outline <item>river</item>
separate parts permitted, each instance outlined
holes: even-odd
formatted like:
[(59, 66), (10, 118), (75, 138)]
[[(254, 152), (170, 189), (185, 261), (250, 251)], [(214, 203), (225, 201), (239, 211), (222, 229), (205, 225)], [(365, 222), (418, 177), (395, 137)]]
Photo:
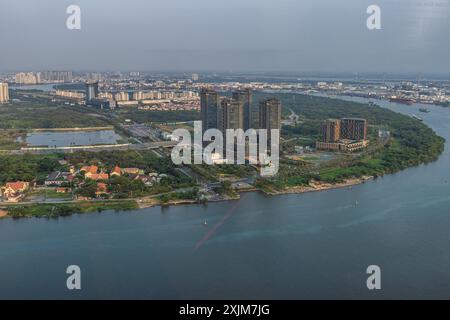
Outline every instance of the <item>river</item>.
[[(307, 299), (316, 298), (335, 299), (450, 298), (450, 178), (448, 146), (450, 139), (450, 110), (435, 106), (426, 106), (431, 112), (427, 114), (418, 113), (421, 105), (407, 106), (377, 101), (375, 102), (398, 112), (419, 115), (447, 141), (444, 153), (436, 162), (405, 170), (352, 188), (297, 195), (266, 197), (258, 193), (245, 193), (239, 201), (144, 209), (131, 212), (114, 212), (86, 214), (56, 219), (5, 219), (0, 221), (0, 298), (61, 298), (66, 299), (89, 298), (202, 299)], [(66, 290), (67, 265), (80, 265), (82, 289), (78, 291)], [(366, 267), (377, 264), (381, 269), (381, 290), (369, 291), (366, 286)], [(351, 98), (357, 102), (365, 99)]]

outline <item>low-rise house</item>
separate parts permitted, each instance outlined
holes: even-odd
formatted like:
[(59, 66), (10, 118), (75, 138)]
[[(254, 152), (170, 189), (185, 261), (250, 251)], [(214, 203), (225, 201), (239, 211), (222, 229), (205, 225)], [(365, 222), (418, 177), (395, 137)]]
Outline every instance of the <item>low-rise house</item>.
[(141, 174), (135, 177), (134, 180), (139, 180), (143, 182), (146, 186), (152, 186), (154, 183), (156, 178)]
[(81, 168), (80, 171), (85, 173), (85, 177), (87, 178), (91, 178), (91, 176), (97, 174), (98, 170), (98, 167), (94, 165), (90, 166), (86, 166)]
[(47, 186), (61, 186), (63, 183), (72, 182), (68, 180), (70, 176), (72, 181), (73, 180), (73, 176), (70, 173), (66, 172), (55, 171), (48, 175), (48, 176), (44, 183)]
[(138, 168), (123, 168), (122, 171), (123, 174), (129, 174), (129, 175), (133, 174), (137, 175), (140, 174), (144, 174), (144, 171)]
[(30, 185), (29, 182), (18, 181), (16, 182), (9, 182), (2, 188), (1, 189), (3, 197), (9, 202), (18, 202), (25, 196), (25, 192), (29, 189)]
[(109, 179), (109, 175), (107, 173), (101, 172), (97, 174), (92, 174), (88, 176), (85, 177), (95, 181), (102, 180), (107, 180)]
[(107, 187), (108, 186), (104, 183), (97, 183), (97, 189), (96, 193), (95, 193), (97, 197), (99, 197), (101, 196), (109, 193)]
[(121, 176), (122, 174), (122, 169), (118, 166), (117, 166), (112, 170), (111, 174), (111, 178), (113, 176)]

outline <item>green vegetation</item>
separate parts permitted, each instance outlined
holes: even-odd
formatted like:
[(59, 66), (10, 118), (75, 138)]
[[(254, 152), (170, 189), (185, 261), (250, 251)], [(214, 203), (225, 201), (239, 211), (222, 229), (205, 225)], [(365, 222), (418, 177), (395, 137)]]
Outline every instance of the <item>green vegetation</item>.
[(151, 111), (132, 109), (122, 109), (116, 113), (123, 118), (130, 119), (138, 123), (155, 122), (163, 123), (182, 122), (197, 120), (200, 120), (201, 118), (200, 112), (196, 111)]
[(30, 182), (36, 179), (37, 182), (43, 182), (49, 173), (59, 169), (62, 167), (57, 160), (62, 157), (58, 155), (48, 155), (44, 156), (40, 155), (24, 154), (26, 155), (0, 155), (0, 184), (11, 181), (25, 181)]
[(101, 117), (96, 117), (88, 114), (77, 108), (63, 105), (48, 103), (20, 102), (22, 103), (15, 103), (11, 106), (0, 106), (1, 121), (0, 122), (0, 129), (22, 129), (45, 128), (67, 128), (80, 127), (103, 126), (111, 125), (108, 121)]
[(174, 192), (161, 195), (157, 197), (163, 204), (166, 204), (171, 201), (182, 200), (195, 200), (200, 201), (199, 188), (195, 187), (190, 190), (186, 191)]
[[(342, 156), (335, 160), (326, 162), (318, 167), (301, 162), (297, 162), (283, 159), (280, 166), (279, 174), (276, 178), (258, 181), (259, 185), (280, 190), (299, 185), (307, 185), (312, 179), (329, 183), (337, 183), (349, 178), (356, 178), (364, 176), (380, 176), (387, 173), (392, 173), (413, 166), (435, 160), (444, 150), (444, 139), (436, 135), (433, 130), (422, 123), (407, 116), (376, 106), (370, 106), (359, 103), (327, 98), (316, 97), (301, 95), (279, 94), (266, 95), (257, 93), (256, 101), (270, 95), (281, 99), (285, 110), (291, 109), (300, 116), (301, 125), (293, 127), (286, 127), (282, 132), (290, 137), (297, 136), (309, 138), (312, 136), (318, 139), (320, 125), (325, 119), (332, 118), (355, 117), (367, 119), (370, 126), (369, 135), (371, 142), (371, 147), (361, 154)], [(376, 134), (379, 127), (390, 131), (391, 138), (387, 144), (378, 143)]]
[(220, 185), (220, 187), (215, 188), (215, 191), (219, 194), (230, 197), (235, 197), (239, 195), (233, 189), (230, 181), (222, 181)]
[(68, 192), (69, 193), (57, 193), (55, 189), (46, 189), (42, 190), (34, 190), (28, 194), (28, 197), (33, 197), (40, 196), (44, 197), (48, 199), (61, 199), (61, 200), (65, 199), (70, 200), (73, 198), (72, 193)]
[(13, 150), (18, 149), (23, 146), (26, 144), (21, 140), (20, 139), (26, 136), (27, 131), (25, 130), (2, 129), (1, 129), (0, 130), (0, 150)]
[[(168, 187), (152, 190), (157, 193), (169, 191), (176, 187), (192, 186), (194, 183), (192, 179), (181, 173), (177, 170), (170, 158), (159, 158), (151, 151), (137, 151), (129, 150), (127, 151), (91, 152), (79, 152), (66, 155), (66, 160), (70, 163), (78, 167), (85, 165), (100, 165), (111, 170), (117, 165), (122, 168), (138, 168), (148, 172), (155, 172), (168, 175), (168, 177), (163, 179), (159, 185)], [(139, 185), (123, 185), (117, 190), (125, 190), (129, 186), (131, 191), (138, 191)], [(122, 179), (118, 179), (114, 181), (118, 183), (125, 181)]]
[(62, 216), (68, 216), (77, 213), (100, 212), (108, 210), (122, 211), (133, 210), (138, 208), (137, 202), (130, 200), (125, 201), (107, 201), (85, 202), (81, 202), (65, 204), (43, 204), (23, 205), (12, 206), (8, 208), (8, 215), (14, 218), (32, 217), (47, 218), (52, 218)]
[[(15, 102), (9, 105), (0, 105), (0, 150), (11, 150), (18, 149), (26, 144), (22, 141), (17, 139), (25, 137), (29, 130), (39, 128), (47, 129), (58, 128), (89, 127), (111, 125), (111, 121), (100, 115), (94, 116), (81, 106), (73, 107), (50, 102), (46, 100), (41, 101), (37, 99), (28, 98), (28, 101)], [(23, 99), (22, 95), (18, 98)]]
[(218, 181), (222, 178), (228, 177), (235, 178), (243, 178), (254, 175), (256, 173), (254, 168), (250, 166), (244, 165), (215, 165), (213, 166), (205, 164), (200, 165), (190, 165), (190, 168), (196, 173), (212, 181)]

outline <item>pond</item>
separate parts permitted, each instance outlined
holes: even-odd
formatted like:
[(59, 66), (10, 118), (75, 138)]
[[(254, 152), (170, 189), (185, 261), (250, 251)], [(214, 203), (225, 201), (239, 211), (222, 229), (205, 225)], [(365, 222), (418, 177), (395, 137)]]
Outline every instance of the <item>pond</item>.
[(28, 134), (26, 138), (26, 143), (30, 146), (66, 147), (71, 146), (85, 146), (94, 145), (117, 144), (121, 137), (112, 130), (100, 130), (98, 131), (76, 131), (54, 132), (51, 131), (35, 132)]

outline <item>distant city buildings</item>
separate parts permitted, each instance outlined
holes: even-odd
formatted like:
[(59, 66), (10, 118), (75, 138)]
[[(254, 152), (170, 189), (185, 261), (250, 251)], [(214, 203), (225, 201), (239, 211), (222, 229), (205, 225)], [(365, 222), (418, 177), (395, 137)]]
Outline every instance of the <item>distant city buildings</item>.
[(52, 82), (57, 82), (68, 83), (73, 81), (73, 73), (70, 71), (42, 71), (44, 72), (40, 72), (40, 77), (41, 81)]
[(193, 73), (191, 77), (192, 81), (198, 81), (199, 79), (199, 75), (197, 73)]
[(129, 98), (129, 93), (127, 92), (117, 92), (114, 96), (116, 101), (127, 101), (131, 100)]
[(97, 98), (99, 93), (99, 82), (97, 81), (89, 81), (85, 83), (86, 87), (86, 100), (89, 101), (90, 101)]
[(112, 110), (116, 108), (117, 106), (117, 105), (116, 101), (107, 99), (97, 98), (96, 98), (89, 100), (87, 103), (87, 105), (98, 108), (99, 109), (107, 109)]
[(28, 73), (20, 72), (22, 73), (17, 73), (14, 78), (15, 83), (18, 84), (23, 84), (28, 85), (39, 84), (41, 81), (40, 73), (33, 74), (35, 73), (31, 72), (26, 72)]
[(80, 99), (80, 100), (85, 98), (85, 94), (81, 92), (74, 91), (56, 90), (55, 95), (59, 97), (62, 97), (72, 99)]
[(345, 118), (341, 119), (329, 119), (324, 122), (321, 129), (322, 135), (322, 139), (316, 142), (316, 148), (320, 150), (336, 151), (351, 152), (363, 149), (367, 146), (369, 142), (367, 139), (367, 123), (366, 119), (354, 118)]
[(9, 90), (8, 83), (0, 83), (0, 103), (5, 103), (9, 102)]

